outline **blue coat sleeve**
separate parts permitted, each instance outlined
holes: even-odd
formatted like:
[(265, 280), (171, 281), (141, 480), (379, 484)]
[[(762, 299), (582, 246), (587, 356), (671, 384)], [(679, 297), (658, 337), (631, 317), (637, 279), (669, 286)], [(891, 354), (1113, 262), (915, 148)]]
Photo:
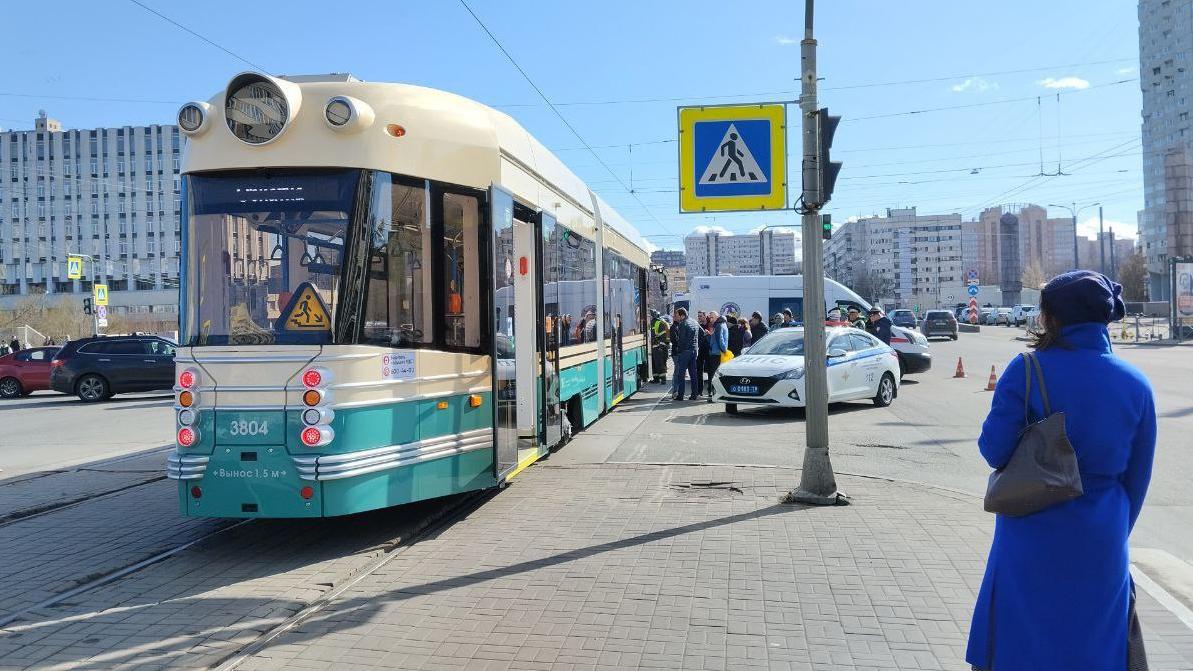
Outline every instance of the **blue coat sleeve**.
[(1025, 425), (1024, 401), (1025, 387), (1025, 362), (1022, 356), (1017, 356), (1007, 365), (1003, 374), (997, 383), (993, 396), (991, 409), (983, 425), (978, 443), (981, 454), (992, 468), (997, 469), (1007, 465), (1018, 443), (1019, 436)]
[(1132, 441), (1131, 451), (1123, 477), (1123, 485), (1129, 500), (1129, 529), (1132, 529), (1140, 513), (1150, 480), (1157, 434), (1154, 400), (1150, 386), (1146, 390), (1146, 396), (1139, 423)]
[(723, 323), (719, 325), (717, 332), (718, 344), (718, 348), (720, 352), (724, 352), (728, 350), (728, 329), (727, 324)]

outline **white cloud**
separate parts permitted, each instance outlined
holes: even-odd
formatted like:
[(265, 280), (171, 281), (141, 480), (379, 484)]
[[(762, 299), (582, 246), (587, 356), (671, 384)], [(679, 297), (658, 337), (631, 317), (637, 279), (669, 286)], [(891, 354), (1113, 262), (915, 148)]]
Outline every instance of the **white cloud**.
[(708, 233), (716, 233), (727, 236), (733, 233), (724, 227), (718, 226), (701, 225), (694, 228), (691, 234), (698, 235), (704, 235)]
[(951, 90), (956, 93), (971, 91), (982, 92), (999, 88), (998, 84), (984, 79), (980, 77), (966, 78), (962, 83), (951, 85)]
[(1043, 79), (1036, 83), (1046, 88), (1057, 89), (1073, 89), (1082, 90), (1090, 87), (1090, 82), (1079, 77), (1073, 76), (1066, 76), (1058, 79), (1050, 77)]
[(1132, 74), (1137, 72), (1137, 68), (1132, 66), (1133, 67), (1124, 67), (1116, 69), (1116, 74), (1123, 75)]
[(775, 43), (779, 45), (786, 46), (792, 45), (799, 44), (800, 40), (786, 35), (777, 35), (774, 39)]
[[(1126, 222), (1108, 219), (1103, 219), (1103, 226), (1108, 231), (1113, 230), (1116, 239), (1126, 239), (1135, 240), (1137, 236), (1137, 224), (1132, 222)], [(1079, 236), (1097, 240), (1098, 218), (1095, 214), (1078, 223), (1077, 230)]]

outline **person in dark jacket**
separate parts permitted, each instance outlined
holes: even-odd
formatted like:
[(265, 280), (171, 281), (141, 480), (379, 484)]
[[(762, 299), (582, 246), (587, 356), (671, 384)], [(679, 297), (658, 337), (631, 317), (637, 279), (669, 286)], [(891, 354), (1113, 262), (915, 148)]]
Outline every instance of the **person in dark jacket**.
[(768, 333), (769, 329), (762, 316), (758, 311), (752, 313), (749, 324), (752, 342), (757, 342), (760, 338)]
[(746, 338), (748, 331), (734, 316), (726, 318), (728, 330), (728, 349), (736, 356), (740, 356), (743, 348), (747, 345)]
[(9, 345), (10, 350), (14, 353), (19, 352), (22, 348), (19, 340), (14, 336)]
[(673, 317), (673, 335), (672, 339), (674, 371), (673, 376), (673, 400), (683, 400), (685, 387), (685, 373), (691, 382), (692, 388), (690, 400), (697, 400), (699, 393), (700, 377), (696, 363), (696, 359), (699, 343), (706, 341), (702, 330), (683, 308), (676, 308)]
[(738, 317), (738, 325), (743, 333), (743, 350), (753, 344), (753, 336), (747, 319), (743, 317)]
[[(1066, 435), (1076, 455), (1083, 488), (1082, 496), (1023, 517), (997, 516), (989, 558), (975, 608), (965, 660), (979, 671), (1033, 671), (1040, 670), (1125, 671), (1128, 657), (1128, 623), (1134, 588), (1129, 569), (1128, 541), (1148, 489), (1156, 441), (1155, 404), (1150, 384), (1141, 372), (1113, 354), (1107, 324), (1123, 317), (1122, 287), (1099, 273), (1087, 270), (1067, 272), (1052, 279), (1041, 292), (1041, 330), (1031, 343), (1043, 372), (1044, 385), (1053, 413), (1063, 413)], [(1019, 355), (1009, 363), (997, 385), (977, 444), (991, 468), (1006, 467), (1025, 425), (1043, 419), (1043, 394), (1036, 378), (1026, 399), (1026, 362)]]
[(696, 360), (696, 369), (698, 373), (700, 381), (700, 386), (693, 393), (689, 400), (696, 400), (698, 396), (704, 393), (707, 387), (707, 370), (709, 355), (709, 328), (710, 324), (707, 314), (701, 312), (697, 322), (699, 326), (699, 337)]
[(892, 325), (891, 321), (876, 307), (871, 307), (868, 314), (869, 318), (866, 330), (870, 333), (889, 345), (891, 341), (892, 333), (891, 329)]

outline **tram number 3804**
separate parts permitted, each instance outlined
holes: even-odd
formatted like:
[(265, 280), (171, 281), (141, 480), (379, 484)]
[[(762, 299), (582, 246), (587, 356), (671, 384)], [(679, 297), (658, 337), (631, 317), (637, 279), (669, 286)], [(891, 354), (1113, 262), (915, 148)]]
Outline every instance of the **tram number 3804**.
[(249, 436), (268, 435), (268, 421), (249, 421), (239, 420), (229, 422), (228, 428), (230, 435), (234, 436), (239, 435)]

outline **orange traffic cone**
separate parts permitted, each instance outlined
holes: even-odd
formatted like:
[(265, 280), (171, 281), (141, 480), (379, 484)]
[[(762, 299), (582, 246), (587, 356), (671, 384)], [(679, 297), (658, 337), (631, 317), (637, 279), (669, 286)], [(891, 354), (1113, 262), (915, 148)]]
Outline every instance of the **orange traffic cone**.
[(994, 391), (995, 389), (997, 379), (995, 372), (995, 368), (992, 364), (991, 371), (985, 391)]
[(959, 356), (958, 360), (955, 373), (954, 378), (965, 378), (966, 374), (963, 367), (962, 358)]

